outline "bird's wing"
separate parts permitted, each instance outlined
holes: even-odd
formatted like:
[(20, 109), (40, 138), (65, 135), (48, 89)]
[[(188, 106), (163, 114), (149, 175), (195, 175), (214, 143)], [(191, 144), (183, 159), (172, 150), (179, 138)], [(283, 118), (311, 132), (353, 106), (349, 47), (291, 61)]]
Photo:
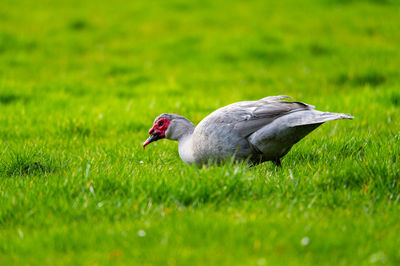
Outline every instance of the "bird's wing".
[(288, 96), (270, 96), (257, 101), (247, 101), (235, 103), (232, 104), (219, 109), (214, 112), (207, 117), (204, 122), (214, 123), (217, 127), (218, 123), (231, 124), (233, 130), (237, 132), (240, 136), (245, 138), (261, 128), (275, 120), (277, 118), (289, 113), (304, 110), (309, 110), (315, 107), (299, 102), (279, 101), (282, 99), (288, 98)]

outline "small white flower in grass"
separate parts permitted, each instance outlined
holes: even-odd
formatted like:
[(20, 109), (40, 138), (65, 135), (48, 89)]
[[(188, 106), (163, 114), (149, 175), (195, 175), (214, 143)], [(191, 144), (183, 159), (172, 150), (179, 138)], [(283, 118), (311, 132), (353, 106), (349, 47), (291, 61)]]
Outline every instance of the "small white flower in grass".
[(309, 237), (303, 237), (301, 240), (301, 244), (302, 246), (306, 246), (309, 245), (310, 241)]
[(142, 164), (145, 162), (141, 161), (138, 163)]
[(139, 237), (145, 237), (146, 236), (146, 232), (145, 231), (141, 229), (142, 230), (139, 230), (137, 234), (138, 234)]
[(266, 262), (265, 258), (260, 258), (259, 260), (258, 258), (257, 264), (260, 265), (265, 265), (266, 263)]
[(89, 164), (87, 164), (85, 172), (85, 178), (88, 178), (91, 165)]
[(21, 240), (22, 238), (23, 240), (24, 236), (23, 231), (20, 229), (18, 229), (18, 234)]
[(387, 259), (386, 260), (386, 256), (384, 252), (382, 251), (378, 251), (380, 252), (375, 253), (370, 256), (369, 261), (371, 263), (385, 263)]

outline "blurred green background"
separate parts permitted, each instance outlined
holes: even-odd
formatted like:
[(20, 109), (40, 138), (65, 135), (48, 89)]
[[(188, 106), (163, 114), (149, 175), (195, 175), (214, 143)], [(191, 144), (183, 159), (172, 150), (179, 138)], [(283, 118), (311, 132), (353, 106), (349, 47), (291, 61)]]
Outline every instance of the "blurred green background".
[[(352, 264), (400, 264), (399, 211), (400, 172), (399, 168), (400, 44), (400, 2), (394, 0), (216, 1), (56, 1), (0, 0), (0, 264), (91, 264), (188, 265)], [(318, 110), (349, 113), (355, 116), (355, 120), (328, 123), (299, 143), (283, 161), (284, 168), (278, 172), (270, 162), (249, 170), (245, 165), (228, 165), (209, 169), (186, 166), (178, 156), (176, 143), (163, 141), (152, 144), (144, 153), (141, 146), (156, 115), (167, 112), (183, 114), (196, 124), (210, 112), (229, 103), (283, 94), (316, 106)]]

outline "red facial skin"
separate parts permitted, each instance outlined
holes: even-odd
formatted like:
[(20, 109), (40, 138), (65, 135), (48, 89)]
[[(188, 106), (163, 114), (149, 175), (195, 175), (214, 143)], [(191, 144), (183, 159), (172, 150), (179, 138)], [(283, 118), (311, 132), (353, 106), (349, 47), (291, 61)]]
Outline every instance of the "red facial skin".
[(156, 121), (156, 122), (153, 126), (149, 131), (150, 136), (143, 144), (143, 148), (145, 148), (145, 146), (151, 143), (160, 139), (165, 138), (165, 133), (167, 130), (170, 123), (170, 122), (171, 121), (166, 118), (160, 118), (160, 119)]

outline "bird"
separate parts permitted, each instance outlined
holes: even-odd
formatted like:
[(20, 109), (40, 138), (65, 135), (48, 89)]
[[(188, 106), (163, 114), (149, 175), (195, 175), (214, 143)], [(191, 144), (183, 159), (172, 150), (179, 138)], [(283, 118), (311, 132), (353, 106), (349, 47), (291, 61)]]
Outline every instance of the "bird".
[(197, 127), (186, 118), (178, 114), (164, 113), (155, 118), (153, 125), (149, 131), (150, 137), (142, 144), (144, 149), (148, 144), (164, 138), (171, 140), (178, 141), (178, 149), (180, 158), (187, 164), (203, 165), (215, 162), (219, 164), (233, 158), (233, 161), (246, 161), (251, 167), (270, 160), (278, 167), (282, 166), (281, 159), (291, 150), (292, 146), (298, 142), (308, 134), (325, 122), (332, 120), (353, 119), (354, 117), (348, 114), (317, 111), (314, 106), (299, 101), (288, 101), (291, 97), (284, 95), (267, 97), (254, 101), (243, 101), (230, 104), (216, 110), (200, 121)]

